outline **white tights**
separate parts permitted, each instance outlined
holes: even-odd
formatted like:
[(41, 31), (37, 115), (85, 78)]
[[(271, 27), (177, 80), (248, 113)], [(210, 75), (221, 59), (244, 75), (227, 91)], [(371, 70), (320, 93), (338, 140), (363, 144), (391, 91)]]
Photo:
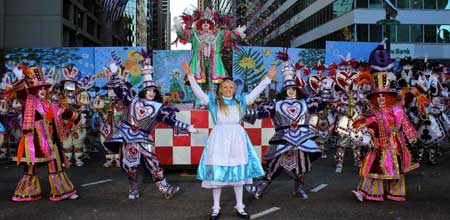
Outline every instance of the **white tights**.
[[(236, 204), (235, 209), (239, 211), (239, 212), (243, 212), (245, 206), (243, 203), (243, 186), (233, 186), (234, 190), (236, 199)], [(211, 191), (213, 191), (213, 197), (214, 203), (212, 209), (213, 209), (213, 213), (219, 213), (220, 209), (220, 204), (221, 188), (215, 188)]]

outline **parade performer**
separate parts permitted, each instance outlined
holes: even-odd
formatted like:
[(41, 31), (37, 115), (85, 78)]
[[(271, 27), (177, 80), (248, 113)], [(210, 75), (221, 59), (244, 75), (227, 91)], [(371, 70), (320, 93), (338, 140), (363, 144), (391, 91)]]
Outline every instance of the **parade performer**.
[(315, 141), (318, 144), (322, 154), (321, 158), (327, 158), (325, 146), (333, 132), (335, 128), (336, 120), (336, 116), (331, 106), (336, 100), (336, 93), (335, 88), (336, 84), (334, 80), (335, 72), (330, 71), (328, 75), (324, 75), (321, 73), (329, 69), (325, 65), (318, 63), (320, 64), (315, 65), (316, 73), (315, 75), (309, 77), (309, 85), (312, 90), (315, 94), (309, 100), (310, 105), (316, 106), (323, 105), (324, 108), (315, 108), (316, 111), (311, 111), (309, 119), (309, 125), (311, 129), (319, 135)]
[[(78, 81), (79, 75), (79, 70), (73, 65), (62, 66), (62, 71), (64, 78), (61, 82), (61, 87), (62, 85), (64, 95), (61, 104), (72, 111), (74, 111), (83, 116), (81, 110), (77, 104), (77, 93), (79, 92), (80, 86)], [(85, 151), (85, 145), (84, 141), (86, 136), (86, 131), (85, 127), (77, 127), (75, 128), (71, 128), (67, 139), (64, 140), (63, 143), (64, 152), (69, 161), (74, 161), (76, 166), (80, 167), (84, 165), (83, 159), (83, 155)]]
[[(142, 63), (142, 70), (144, 77), (140, 92), (131, 102), (123, 120), (117, 126), (113, 133), (103, 144), (115, 153), (121, 152), (122, 156), (122, 168), (128, 176), (129, 184), (129, 199), (137, 199), (140, 197), (137, 179), (137, 170), (142, 160), (147, 174), (152, 176), (159, 191), (164, 194), (166, 199), (170, 199), (179, 191), (179, 187), (170, 185), (164, 176), (163, 170), (160, 166), (160, 163), (155, 152), (154, 140), (151, 137), (151, 132), (155, 129), (157, 122), (161, 122), (175, 128), (175, 133), (186, 132), (198, 132), (193, 126), (175, 119), (175, 109), (168, 107), (162, 105), (162, 96), (157, 88), (156, 83), (152, 78), (152, 68), (149, 57), (150, 53), (144, 51), (143, 55), (145, 59)], [(129, 93), (116, 93), (121, 99), (120, 95)], [(112, 64), (112, 71), (117, 70)]]
[(336, 110), (338, 117), (335, 128), (338, 135), (338, 140), (336, 146), (336, 151), (335, 155), (336, 163), (336, 172), (338, 173), (342, 172), (344, 161), (345, 152), (347, 148), (351, 148), (353, 152), (354, 166), (359, 167), (361, 166), (361, 147), (349, 138), (347, 132), (352, 132), (352, 124), (353, 120), (357, 119), (362, 111), (362, 107), (360, 104), (360, 100), (362, 100), (361, 94), (358, 93), (358, 88), (356, 85), (356, 80), (360, 74), (357, 70), (356, 72), (357, 62), (350, 58), (349, 54), (346, 59), (341, 58), (341, 63), (339, 65), (344, 67), (345, 70), (337, 71), (335, 81), (338, 86), (342, 89), (339, 94), (339, 99), (337, 103)]
[(211, 114), (215, 124), (205, 146), (199, 165), (197, 173), (197, 178), (202, 180), (202, 188), (212, 189), (213, 193), (214, 203), (210, 219), (218, 219), (220, 212), (220, 196), (222, 187), (227, 186), (233, 186), (236, 198), (236, 204), (235, 209), (238, 216), (247, 219), (251, 216), (246, 212), (242, 199), (243, 193), (243, 184), (252, 184), (252, 178), (260, 177), (264, 175), (263, 169), (250, 140), (246, 132), (240, 124), (242, 119), (242, 114), (247, 109), (247, 105), (253, 104), (254, 100), (259, 96), (270, 83), (274, 77), (277, 70), (276, 67), (270, 69), (266, 78), (249, 94), (236, 95), (236, 86), (232, 80), (225, 80), (221, 83), (216, 91), (217, 94), (205, 94), (197, 83), (191, 70), (188, 64), (183, 62), (183, 69), (186, 73), (195, 95), (201, 102), (201, 104), (206, 105)]
[(111, 102), (108, 98), (108, 96), (100, 95), (98, 93), (94, 96), (94, 100), (91, 104), (91, 108), (93, 112), (91, 120), (91, 131), (96, 131), (99, 135), (100, 145), (104, 148), (105, 152), (105, 163), (102, 165), (105, 167), (111, 167), (115, 165), (116, 167), (120, 167), (120, 155), (112, 152), (104, 146), (104, 142), (109, 135), (112, 134), (114, 127), (117, 123), (114, 123), (114, 118), (112, 105), (109, 103)]
[(447, 134), (446, 127), (449, 121), (448, 117), (445, 113), (446, 109), (445, 105), (440, 103), (442, 87), (437, 75), (433, 70), (437, 67), (436, 66), (426, 61), (421, 70), (418, 79), (410, 90), (404, 96), (404, 104), (409, 107), (409, 115), (416, 127), (419, 135), (417, 147), (418, 148), (417, 157), (417, 162), (422, 163), (427, 161), (432, 165), (436, 165), (438, 162), (439, 146), (445, 139)]
[(82, 118), (76, 113), (69, 110), (50, 103), (48, 99), (48, 92), (50, 85), (46, 81), (40, 67), (35, 67), (29, 68), (24, 65), (20, 64), (14, 68), (15, 80), (13, 89), (17, 92), (17, 97), (22, 100), (24, 104), (23, 121), (22, 127), (23, 133), (17, 151), (17, 156), (12, 159), (24, 166), (24, 174), (18, 184), (12, 199), (14, 201), (32, 201), (41, 199), (41, 190), (37, 170), (37, 164), (47, 164), (49, 173), (50, 193), (50, 200), (55, 201), (78, 198), (77, 191), (65, 172), (62, 167), (62, 162), (68, 163), (61, 151), (61, 142), (67, 138), (67, 130), (62, 121), (66, 119), (70, 127), (72, 124), (75, 128), (82, 122)]
[(306, 95), (297, 85), (293, 78), (295, 74), (294, 67), (288, 63), (288, 56), (279, 51), (278, 55), (284, 61), (282, 73), (284, 77), (284, 85), (281, 91), (277, 95), (276, 100), (260, 103), (258, 109), (247, 110), (245, 117), (247, 121), (253, 122), (258, 118), (263, 118), (270, 117), (276, 132), (269, 142), (269, 149), (263, 158), (267, 163), (266, 175), (256, 184), (246, 186), (247, 191), (254, 196), (254, 198), (259, 199), (268, 185), (284, 170), (290, 174), (294, 180), (294, 195), (303, 199), (307, 199), (308, 195), (304, 189), (304, 182), (305, 174), (311, 171), (311, 162), (320, 157), (321, 152), (314, 140), (318, 135), (309, 129), (309, 116), (306, 99)]
[[(207, 9), (206, 11), (196, 10), (192, 15), (185, 13), (180, 17), (183, 23), (183, 26), (178, 18), (174, 17), (174, 28), (177, 34), (177, 40), (183, 44), (192, 43), (192, 57), (190, 64), (194, 78), (202, 87), (206, 91), (213, 90), (216, 84), (220, 83), (223, 79), (228, 77), (222, 57), (222, 49), (225, 47), (235, 46), (237, 41), (246, 37), (245, 33), (246, 26), (239, 27), (233, 30), (229, 28), (233, 22), (231, 17)], [(194, 107), (203, 109), (206, 107), (200, 105), (198, 99), (194, 99)]]
[(6, 124), (7, 120), (7, 116), (9, 109), (8, 103), (5, 97), (3, 88), (0, 88), (0, 160), (8, 159), (8, 149), (7, 142), (8, 133), (6, 127), (2, 124)]
[(5, 142), (5, 137), (7, 137), (7, 131), (6, 129), (0, 121), (0, 151), (1, 149), (0, 156), (0, 160), (8, 158), (7, 155), (8, 152), (7, 151), (8, 147), (7, 149)]
[[(106, 86), (107, 91), (107, 96), (102, 100), (96, 100), (97, 105), (105, 105), (103, 113), (103, 122), (100, 127), (101, 139), (101, 143), (104, 145), (105, 140), (110, 138), (115, 133), (116, 127), (124, 118), (127, 109), (136, 93), (129, 82), (127, 80), (128, 74), (120, 67), (115, 64), (120, 61), (117, 56), (113, 55), (115, 61), (110, 62), (109, 69), (110, 74), (111, 74)], [(120, 162), (120, 156), (119, 151), (114, 152), (105, 147), (105, 156), (106, 162), (102, 165), (105, 167), (111, 167), (115, 164), (116, 167), (121, 167)]]
[[(74, 143), (75, 147), (82, 149), (82, 156), (83, 160), (89, 159), (91, 153), (95, 152), (95, 148), (94, 144), (92, 137), (96, 133), (90, 129), (90, 125), (93, 112), (91, 108), (92, 98), (89, 92), (93, 87), (95, 82), (95, 76), (91, 75), (90, 76), (86, 76), (81, 79), (78, 83), (79, 87), (76, 96), (76, 103), (75, 108), (78, 113), (81, 114), (85, 121), (82, 125), (76, 129), (77, 134), (80, 136), (77, 141), (79, 143)], [(84, 165), (83, 161), (80, 162)]]
[[(396, 79), (391, 77), (387, 71), (389, 68), (388, 62), (390, 62), (388, 51), (384, 52), (372, 52), (370, 61), (371, 67), (374, 72), (372, 76), (368, 75), (364, 75), (365, 79), (358, 80), (360, 84), (365, 83), (368, 81), (372, 82), (372, 93), (367, 96), (371, 103), (371, 109), (364, 119), (360, 119), (354, 123), (354, 129), (367, 128), (370, 135), (372, 144), (366, 141), (362, 141), (374, 147), (369, 150), (364, 159), (359, 172), (361, 179), (357, 189), (353, 191), (358, 200), (363, 201), (364, 199), (376, 201), (382, 201), (386, 199), (397, 201), (406, 201), (406, 186), (404, 174), (418, 168), (419, 164), (413, 162), (413, 159), (407, 145), (407, 141), (411, 144), (417, 141), (417, 133), (414, 127), (410, 121), (402, 106), (397, 104), (397, 93), (391, 86), (391, 82)], [(381, 51), (385, 50), (381, 44), (374, 51)], [(353, 138), (351, 139), (357, 139), (362, 137)]]
[[(184, 44), (189, 42), (192, 43), (193, 56), (190, 65), (194, 77), (198, 83), (206, 83), (211, 86), (215, 83), (220, 83), (221, 80), (228, 77), (222, 60), (221, 53), (223, 47), (234, 45), (236, 40), (245, 38), (245, 26), (239, 27), (234, 30), (228, 30), (228, 26), (232, 23), (232, 18), (222, 15), (218, 12), (214, 12), (209, 9), (205, 10), (206, 11), (197, 10), (191, 15), (186, 13), (180, 16), (184, 25), (181, 24), (178, 18), (174, 17), (174, 25), (179, 41)], [(212, 87), (208, 87), (208, 89), (212, 89)]]

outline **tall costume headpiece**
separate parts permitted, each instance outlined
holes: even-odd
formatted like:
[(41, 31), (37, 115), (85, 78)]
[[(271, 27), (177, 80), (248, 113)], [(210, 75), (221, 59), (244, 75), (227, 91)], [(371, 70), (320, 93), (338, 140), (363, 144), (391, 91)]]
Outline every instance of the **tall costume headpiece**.
[(294, 67), (290, 62), (289, 56), (288, 53), (288, 48), (286, 48), (282, 50), (284, 51), (280, 51), (276, 53), (278, 61), (279, 60), (280, 60), (283, 66), (281, 70), (282, 75), (284, 79), (282, 91), (286, 90), (291, 87), (297, 87), (297, 85), (294, 79), (294, 77), (296, 73), (296, 71)]
[(151, 66), (152, 50), (148, 49), (146, 50), (142, 49), (141, 53), (140, 53), (143, 57), (144, 58), (142, 62), (141, 63), (141, 67), (144, 80), (143, 80), (140, 91), (143, 91), (153, 87), (154, 88), (158, 87), (157, 86), (156, 82), (154, 81), (152, 77), (153, 71), (153, 67)]
[(372, 71), (373, 82), (372, 87), (372, 93), (368, 94), (368, 98), (373, 95), (380, 93), (388, 93), (396, 95), (397, 93), (392, 82), (396, 81), (396, 76), (388, 71), (393, 67), (393, 63), (391, 63), (390, 57), (390, 53), (384, 47), (384, 40), (371, 52), (369, 59), (369, 64), (371, 65)]

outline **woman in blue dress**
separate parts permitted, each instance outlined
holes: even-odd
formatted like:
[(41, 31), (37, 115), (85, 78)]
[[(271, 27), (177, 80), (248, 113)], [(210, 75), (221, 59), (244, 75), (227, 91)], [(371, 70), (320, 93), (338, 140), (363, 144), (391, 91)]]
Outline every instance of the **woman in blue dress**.
[(271, 68), (265, 78), (248, 94), (235, 95), (236, 87), (233, 81), (227, 79), (220, 83), (216, 93), (207, 95), (202, 90), (192, 75), (191, 70), (188, 64), (183, 61), (183, 68), (187, 75), (191, 86), (194, 93), (201, 103), (207, 107), (211, 114), (213, 119), (214, 125), (206, 144), (198, 167), (197, 178), (202, 180), (202, 188), (212, 189), (214, 201), (212, 214), (209, 219), (218, 219), (220, 212), (220, 200), (221, 188), (225, 186), (233, 186), (236, 198), (236, 214), (242, 218), (249, 219), (249, 214), (245, 211), (245, 207), (242, 200), (244, 184), (252, 184), (252, 179), (263, 176), (264, 172), (259, 159), (247, 134), (241, 124), (243, 113), (249, 105), (253, 103), (270, 83), (277, 71), (276, 67)]

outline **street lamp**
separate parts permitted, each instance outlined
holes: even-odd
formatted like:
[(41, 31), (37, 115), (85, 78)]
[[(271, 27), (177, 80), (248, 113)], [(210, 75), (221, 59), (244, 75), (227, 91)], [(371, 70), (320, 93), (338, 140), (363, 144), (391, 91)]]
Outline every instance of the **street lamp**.
[(398, 9), (394, 6), (390, 0), (380, 0), (385, 10), (386, 14), (385, 19), (377, 21), (376, 23), (380, 25), (384, 25), (385, 30), (386, 46), (387, 52), (388, 50), (390, 54), (391, 43), (390, 36), (390, 27), (393, 25), (399, 25), (400, 21), (394, 19), (397, 17), (398, 13)]

